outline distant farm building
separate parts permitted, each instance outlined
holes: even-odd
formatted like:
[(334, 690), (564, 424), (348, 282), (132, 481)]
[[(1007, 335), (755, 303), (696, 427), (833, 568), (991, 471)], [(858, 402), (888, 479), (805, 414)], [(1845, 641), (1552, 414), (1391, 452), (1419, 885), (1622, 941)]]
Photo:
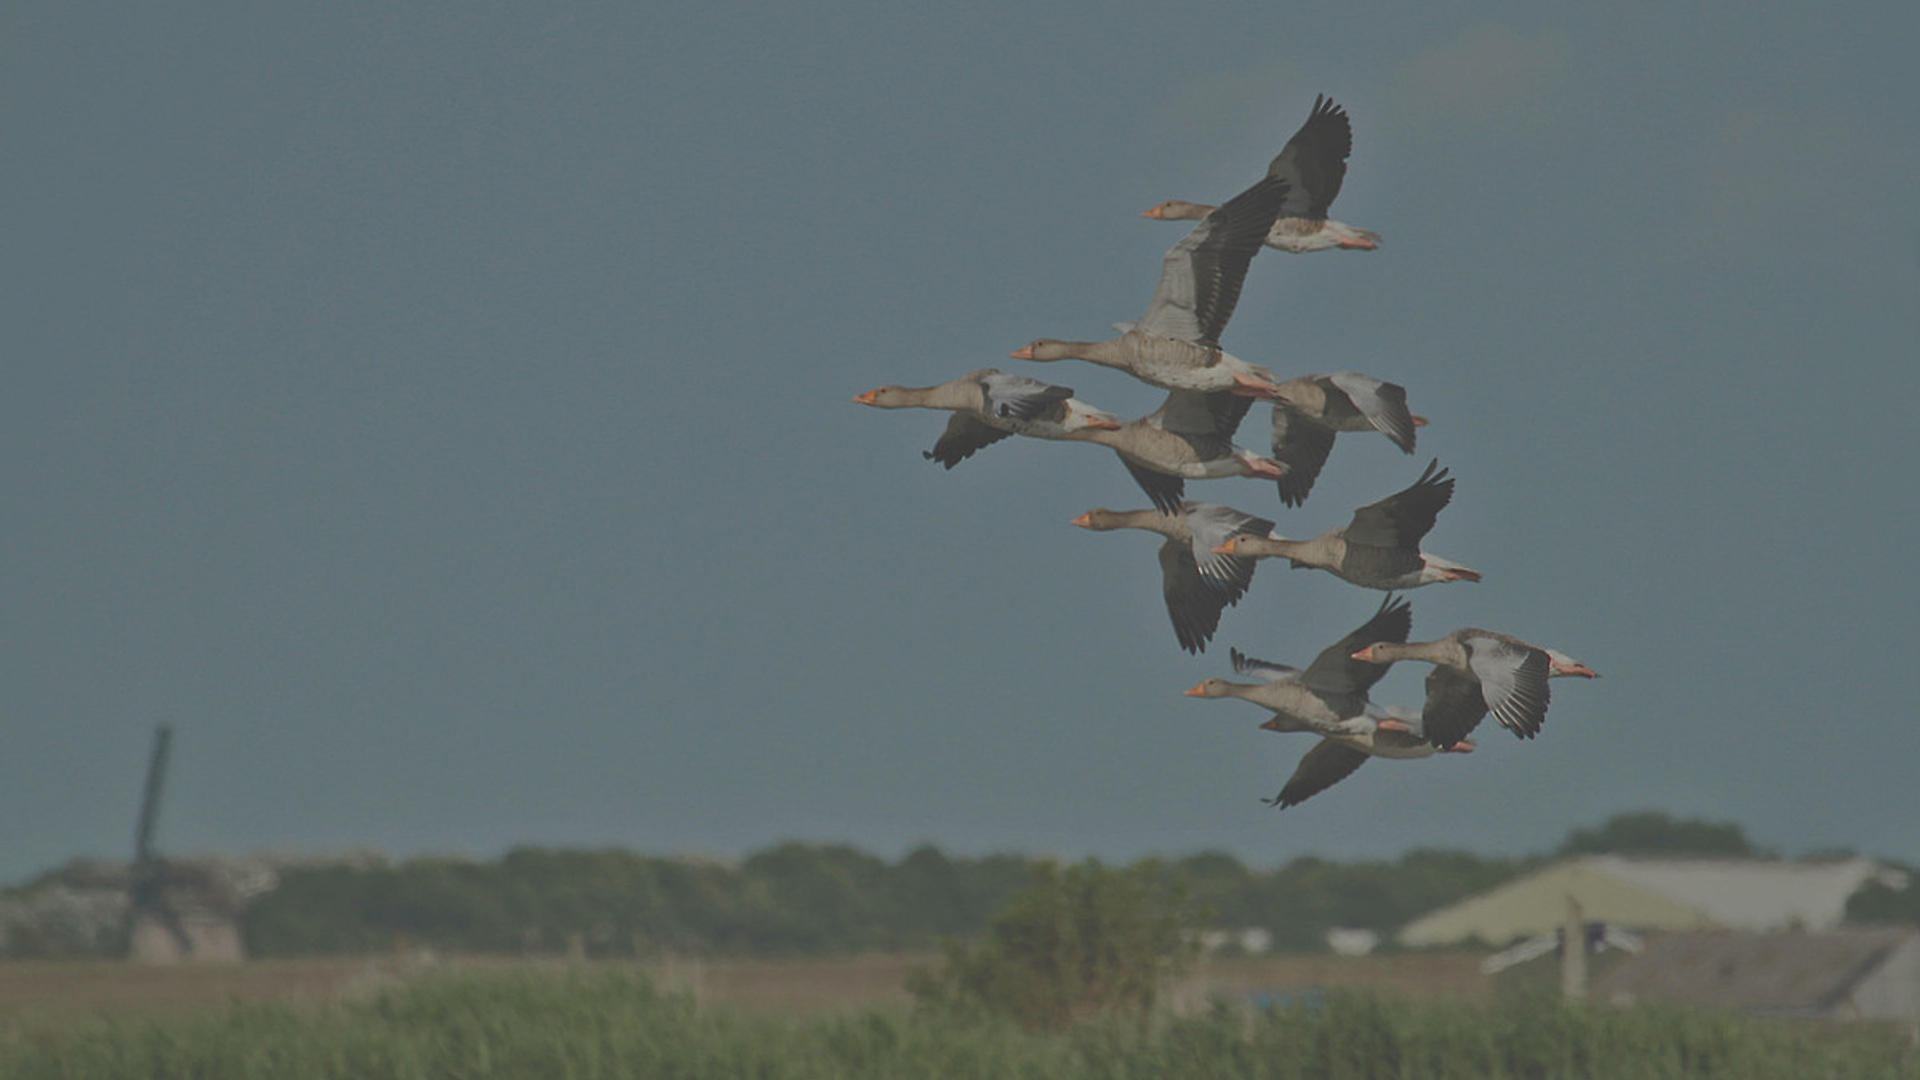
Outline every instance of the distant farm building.
[(1735, 930), (1755, 932), (1792, 929), (1825, 931), (1843, 922), (1847, 899), (1869, 880), (1903, 888), (1905, 875), (1865, 859), (1795, 862), (1772, 860), (1660, 859), (1597, 855), (1569, 859), (1409, 922), (1397, 935), (1398, 944), (1410, 947), (1437, 947), (1476, 944), (1495, 947), (1553, 932), (1566, 920), (1569, 901), (1577, 904), (1585, 919), (1637, 930)]
[(1639, 954), (1619, 959), (1592, 981), (1592, 997), (1622, 1005), (1638, 1001), (1658, 1001), (1779, 1018), (1893, 1021), (1920, 1024), (1920, 930), (1902, 927), (1846, 930), (1830, 933), (1768, 933), (1684, 932), (1653, 935)]
[(1262, 955), (1270, 950), (1272, 939), (1271, 932), (1262, 927), (1249, 927), (1234, 931), (1212, 929), (1199, 932), (1196, 939), (1202, 950), (1208, 953), (1215, 953), (1230, 949), (1242, 955)]

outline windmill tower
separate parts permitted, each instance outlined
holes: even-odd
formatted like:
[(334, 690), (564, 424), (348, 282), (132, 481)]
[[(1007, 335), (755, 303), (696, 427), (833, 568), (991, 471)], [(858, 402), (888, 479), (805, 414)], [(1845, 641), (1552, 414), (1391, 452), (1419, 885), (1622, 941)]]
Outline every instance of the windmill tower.
[(170, 749), (172, 728), (161, 724), (156, 730), (136, 830), (134, 858), (129, 878), (127, 938), (129, 960), (150, 963), (237, 961), (242, 957), (237, 911), (238, 901), (208, 867), (169, 861), (157, 855), (153, 843)]

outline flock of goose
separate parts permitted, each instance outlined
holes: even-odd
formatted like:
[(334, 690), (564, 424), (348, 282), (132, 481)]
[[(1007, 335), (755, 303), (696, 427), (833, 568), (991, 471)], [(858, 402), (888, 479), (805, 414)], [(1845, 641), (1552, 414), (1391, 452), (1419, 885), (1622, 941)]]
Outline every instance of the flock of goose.
[[(1140, 529), (1159, 534), (1164, 603), (1180, 646), (1192, 654), (1204, 651), (1225, 609), (1249, 589), (1258, 559), (1282, 558), (1388, 594), (1371, 618), (1299, 669), (1229, 652), (1233, 670), (1257, 683), (1211, 678), (1185, 692), (1191, 697), (1247, 699), (1274, 714), (1261, 728), (1321, 736), (1271, 803), (1285, 809), (1349, 776), (1370, 757), (1414, 758), (1473, 749), (1468, 734), (1488, 715), (1523, 740), (1535, 737), (1546, 719), (1552, 676), (1596, 677), (1594, 670), (1562, 653), (1501, 633), (1468, 627), (1426, 642), (1411, 642), (1411, 605), (1392, 591), (1482, 578), (1478, 572), (1419, 548), (1453, 494), (1454, 481), (1436, 459), (1411, 486), (1355, 511), (1350, 521), (1305, 541), (1284, 538), (1273, 522), (1227, 506), (1184, 499), (1186, 480), (1243, 477), (1276, 481), (1282, 505), (1296, 508), (1306, 500), (1340, 432), (1378, 431), (1409, 455), (1425, 419), (1409, 412), (1404, 387), (1351, 371), (1285, 379), (1223, 351), (1219, 339), (1235, 307), (1252, 260), (1263, 245), (1292, 253), (1375, 249), (1379, 236), (1328, 218), (1352, 149), (1349, 117), (1333, 100), (1318, 95), (1309, 116), (1256, 183), (1219, 207), (1171, 200), (1144, 212), (1148, 218), (1199, 222), (1165, 255), (1159, 283), (1144, 315), (1104, 342), (1039, 339), (1013, 353), (1012, 358), (1043, 362), (1074, 358), (1114, 368), (1169, 392), (1153, 414), (1125, 422), (1074, 397), (1072, 389), (987, 367), (933, 387), (882, 386), (853, 400), (880, 408), (933, 408), (953, 413), (927, 458), (951, 469), (978, 450), (1012, 436), (1092, 443), (1111, 448), (1151, 501), (1151, 510), (1090, 510), (1072, 523), (1091, 530)], [(1375, 706), (1368, 690), (1400, 659), (1431, 664), (1420, 711)], [(1255, 401), (1272, 404), (1271, 452), (1263, 455), (1234, 443), (1235, 432)]]

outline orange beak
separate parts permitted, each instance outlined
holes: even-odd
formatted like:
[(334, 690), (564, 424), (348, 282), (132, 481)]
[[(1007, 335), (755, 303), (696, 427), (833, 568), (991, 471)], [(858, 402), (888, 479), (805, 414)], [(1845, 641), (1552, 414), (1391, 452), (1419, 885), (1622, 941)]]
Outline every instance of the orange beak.
[(1023, 347), (1011, 353), (1009, 357), (1018, 359), (1029, 360), (1033, 360), (1033, 354), (1032, 345)]
[(1351, 654), (1350, 658), (1353, 659), (1372, 662), (1373, 658), (1373, 647), (1369, 646)]
[(856, 403), (871, 405), (875, 404), (877, 396), (877, 390), (872, 390), (855, 396), (852, 400)]
[(1276, 716), (1270, 718), (1265, 722), (1260, 725), (1260, 729), (1280, 732), (1280, 719)]
[(1104, 417), (1091, 417), (1085, 421), (1084, 426), (1088, 428), (1111, 430), (1120, 430), (1123, 426), (1119, 421)]
[(1213, 548), (1212, 552), (1217, 554), (1232, 555), (1236, 554), (1235, 543), (1232, 539)]
[(1428, 426), (1429, 420), (1423, 416), (1414, 414), (1410, 417), (1415, 427), (1421, 427)]
[(1073, 519), (1071, 523), (1076, 526), (1087, 528), (1091, 528), (1090, 517), (1090, 511)]
[(1160, 206), (1156, 206), (1140, 213), (1142, 217), (1154, 219), (1163, 219), (1163, 214)]
[(1184, 696), (1200, 697), (1204, 696), (1204, 684), (1199, 684), (1184, 692)]

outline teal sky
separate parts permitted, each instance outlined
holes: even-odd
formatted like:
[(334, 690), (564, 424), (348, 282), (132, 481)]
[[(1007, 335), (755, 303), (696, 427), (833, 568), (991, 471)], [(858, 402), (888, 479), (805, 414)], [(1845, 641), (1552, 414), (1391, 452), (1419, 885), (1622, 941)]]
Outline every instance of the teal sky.
[[(1413, 5), (845, 4), (42, 5), (9, 11), (0, 40), (4, 304), (0, 881), (128, 848), (152, 725), (177, 728), (160, 843), (175, 854), (354, 848), (490, 855), (518, 842), (736, 854), (790, 838), (854, 844), (891, 857), (914, 844), (1120, 858), (1218, 848), (1263, 865), (1301, 855), (1390, 857), (1416, 846), (1535, 852), (1616, 812), (1646, 808), (1743, 824), (1753, 841), (1791, 853), (1836, 847), (1920, 862), (1920, 722), (1899, 662), (1914, 651), (1912, 554), (1920, 545), (1920, 221), (1913, 204), (1920, 159), (1920, 6), (1629, 2), (1547, 12), (1532, 4)], [(1263, 807), (1309, 742), (1262, 732), (1253, 706), (1182, 698), (1228, 650), (1299, 664), (1372, 613), (1379, 594), (1268, 564), (1200, 659), (1178, 650), (1161, 608), (1153, 538), (1070, 527), (1085, 509), (1145, 505), (1112, 454), (1090, 447), (1009, 441), (947, 473), (923, 459), (943, 416), (861, 409), (850, 396), (884, 383), (932, 384), (987, 364), (1049, 378), (1110, 412), (1144, 414), (1158, 393), (1088, 364), (1029, 365), (1006, 355), (1037, 336), (1093, 337), (1142, 311), (1177, 227), (1137, 217), (1165, 197), (1219, 201), (1249, 184), (1323, 91), (1350, 109), (1356, 144), (1335, 216), (1384, 235), (1381, 251), (1256, 259), (1225, 345), (1286, 375), (1353, 369), (1402, 383), (1428, 426), (1412, 459), (1378, 438), (1344, 437), (1306, 506), (1284, 511), (1269, 483), (1213, 481), (1189, 489), (1312, 536), (1442, 460), (1459, 484), (1427, 545), (1487, 579), (1411, 593), (1417, 639), (1476, 624), (1565, 649), (1605, 674), (1558, 692), (1537, 742), (1483, 728), (1476, 754), (1376, 764), (1283, 814)], [(1394, 670), (1375, 699), (1416, 705), (1425, 669)]]

